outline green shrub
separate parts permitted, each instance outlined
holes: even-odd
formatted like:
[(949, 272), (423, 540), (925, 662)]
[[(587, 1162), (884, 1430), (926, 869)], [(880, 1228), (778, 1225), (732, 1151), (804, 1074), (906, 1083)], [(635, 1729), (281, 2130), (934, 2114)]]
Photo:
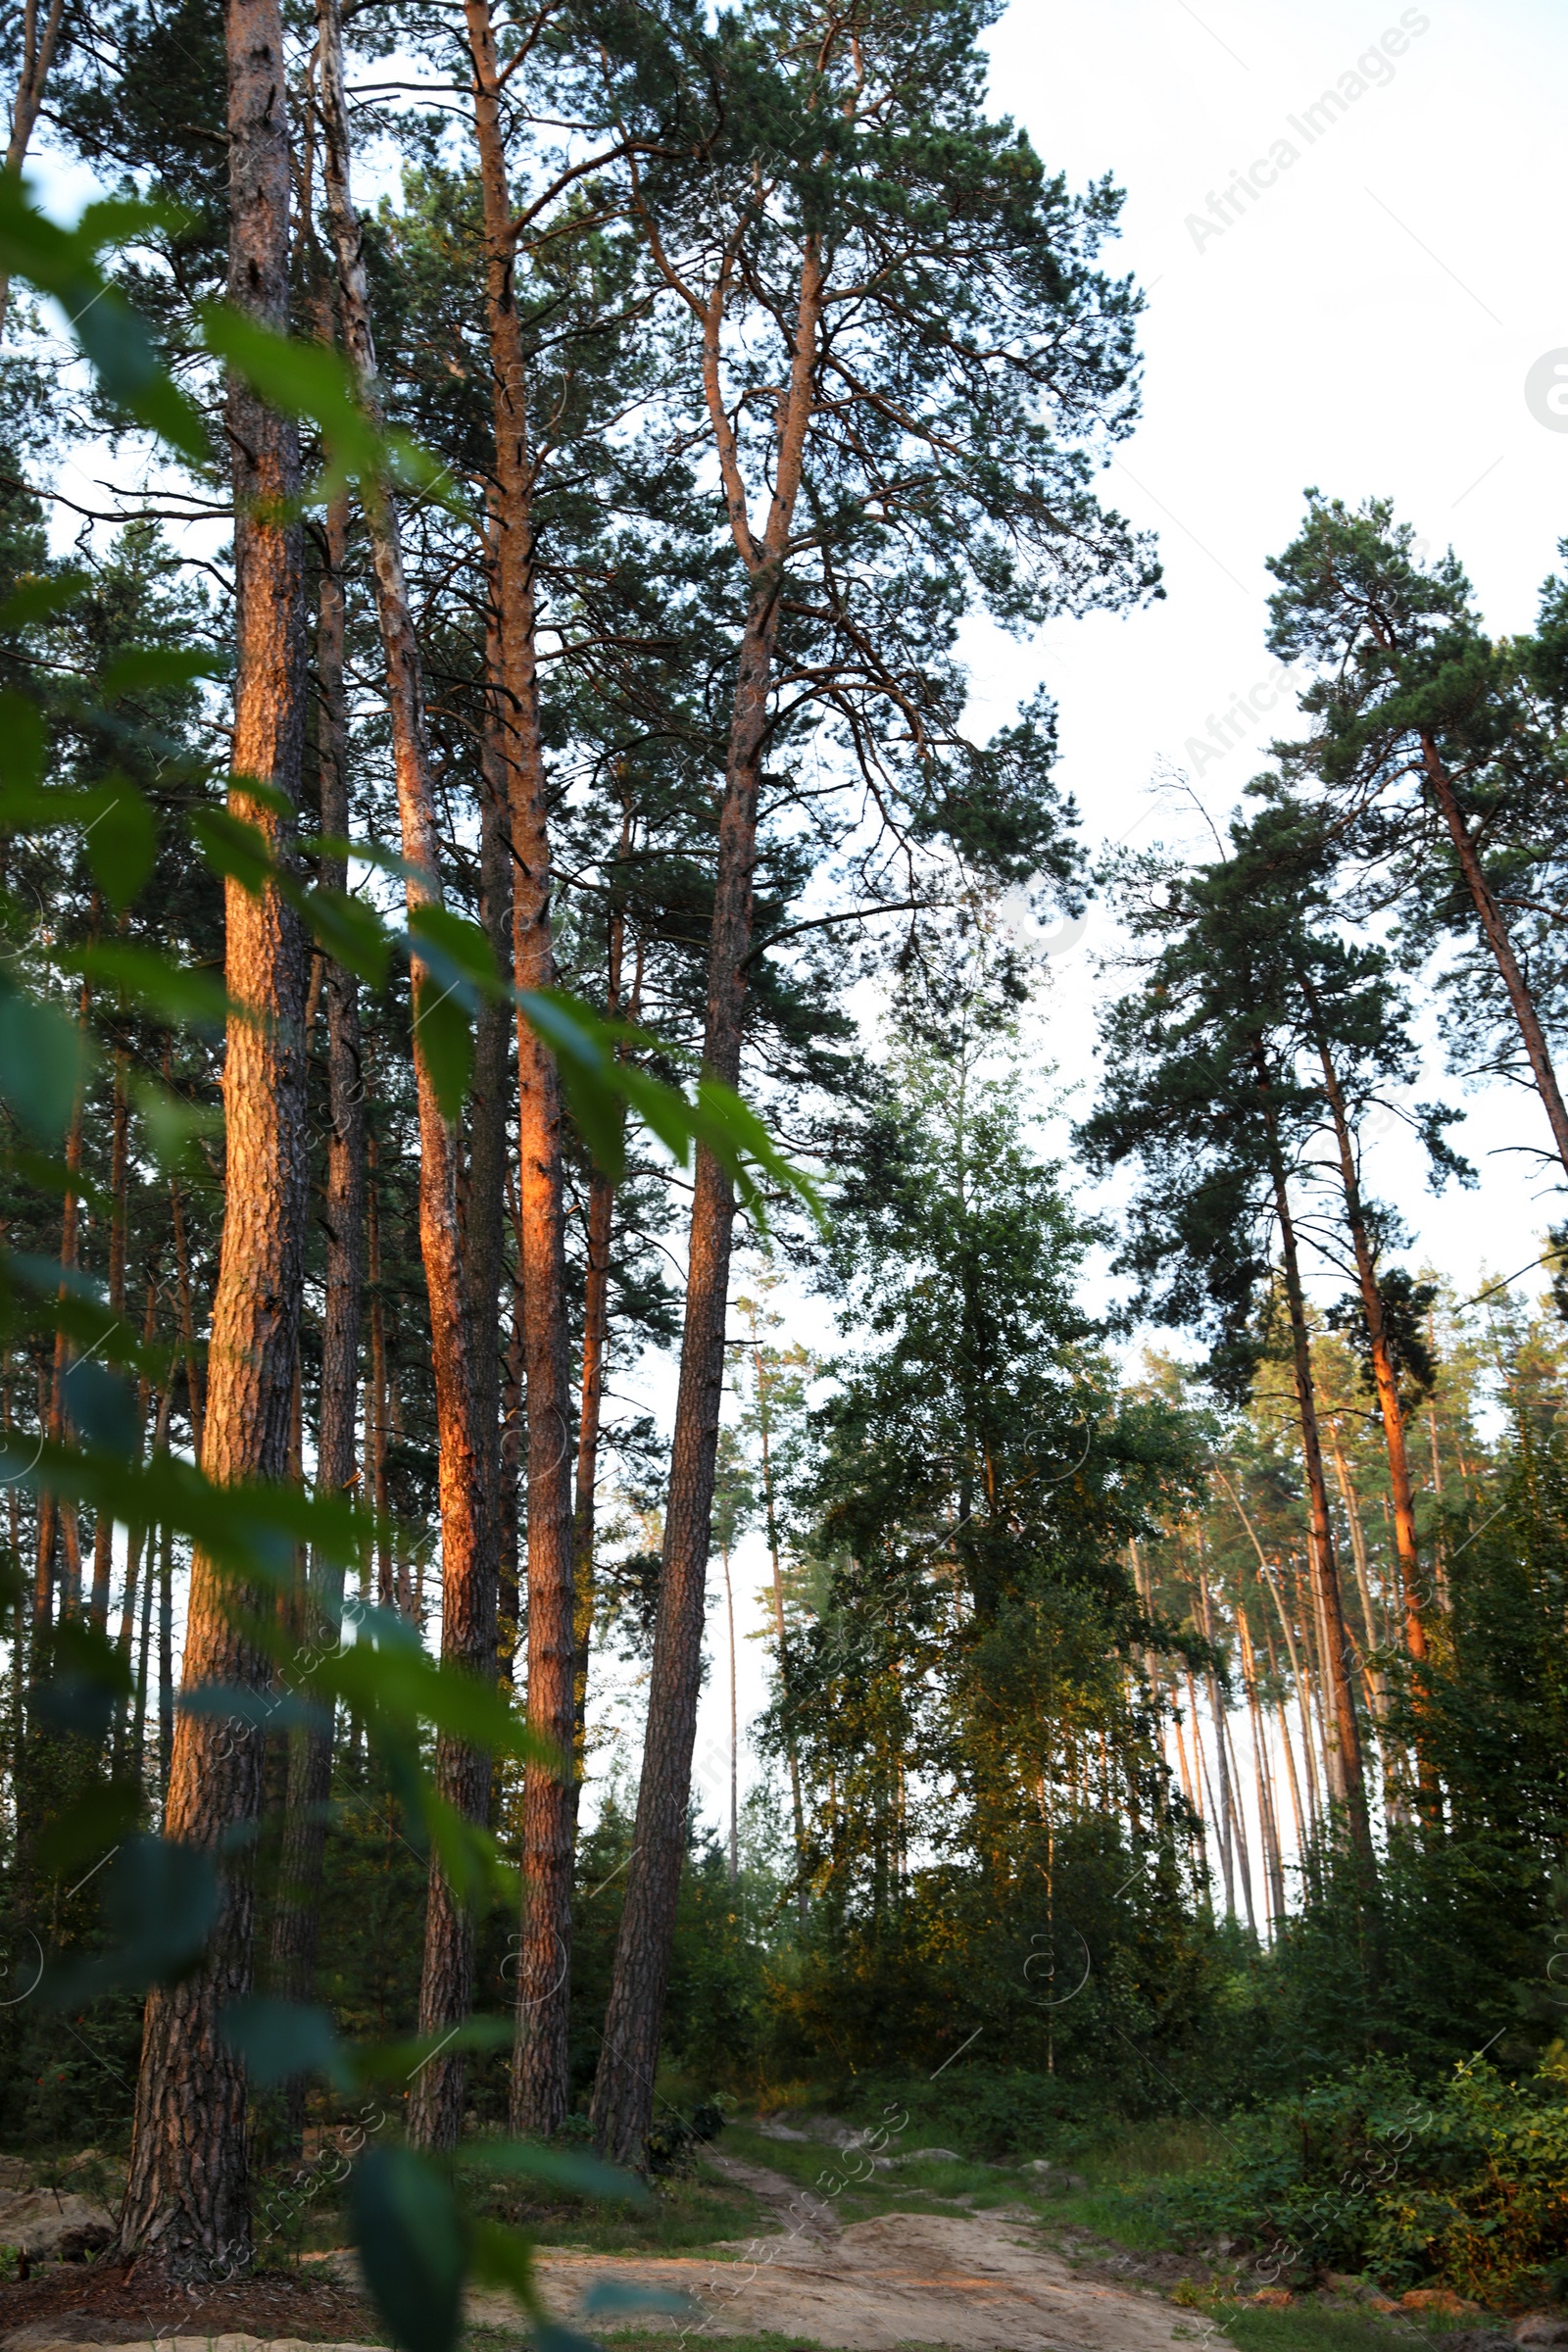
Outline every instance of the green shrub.
[(1507, 2082), (1484, 2063), (1462, 2067), (1437, 2095), (1420, 2097), (1393, 2068), (1373, 2067), (1234, 2123), (1227, 2157), (1171, 2193), (1171, 2224), (1180, 2238), (1210, 2240), (1222, 2233), (1252, 2253), (1259, 2273), (1299, 2280), (1325, 2271), (1372, 2274), (1395, 2292), (1418, 2283), (1442, 2284), (1476, 2300), (1498, 2303), (1561, 2292), (1568, 2282), (1568, 2088), (1560, 2061), (1552, 2059), (1526, 2083)]

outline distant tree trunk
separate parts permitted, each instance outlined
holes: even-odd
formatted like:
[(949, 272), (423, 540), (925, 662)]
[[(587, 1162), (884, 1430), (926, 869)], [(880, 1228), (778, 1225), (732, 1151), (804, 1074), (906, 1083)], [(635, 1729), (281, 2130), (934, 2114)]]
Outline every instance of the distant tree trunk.
[[(1443, 1486), (1437, 1418), (1433, 1401), (1429, 1398), (1427, 1411), (1433, 1494), (1437, 1512), (1434, 1540), (1434, 1586), (1439, 1608), (1446, 1617), (1449, 1612), (1449, 1607), (1443, 1529)], [(1429, 1349), (1431, 1346), (1431, 1319), (1429, 1315)]]
[[(596, 1604), (596, 1495), (609, 1328), (610, 1265), (613, 1227), (614, 1192), (608, 1176), (596, 1165), (590, 1179), (587, 1226), (587, 1256), (573, 1515), (573, 1737), (572, 1832), (575, 1844), (581, 1788), (586, 1771), (586, 1728), (589, 1670)], [(611, 913), (607, 941), (607, 1017), (621, 1017), (625, 925), (623, 909), (617, 905)], [(618, 850), (622, 859), (629, 854), (632, 837), (630, 807), (623, 805)], [(641, 952), (639, 948), (632, 992), (631, 1019), (636, 1020), (641, 989)]]
[(388, 1472), (389, 1383), (383, 1294), (377, 1156), (373, 1129), (367, 1121), (367, 1239), (370, 1335), (370, 1372), (367, 1413), (372, 1505), (378, 1522), (375, 1590), (376, 1604), (391, 1609), (395, 1601), (391, 1548)]
[[(1421, 1605), (1422, 1590), (1404, 1420), (1360, 1186), (1355, 1150), (1342, 1088), (1320, 1025), (1319, 1054), (1335, 1134), (1348, 1226), (1351, 1240), (1390, 1474), (1396, 1560), (1403, 1603), (1405, 1647), (1413, 1669), (1418, 1781), (1422, 1818), (1433, 1821), (1440, 1805), (1434, 1769), (1425, 1753), (1419, 1720), (1424, 1701), (1424, 1681), (1428, 1647)], [(1318, 1008), (1309, 992), (1309, 1004), (1316, 1018)]]
[(1253, 1898), (1250, 1847), (1241, 1800), (1242, 1779), (1228, 1709), (1221, 1719), (1221, 1730), (1229, 1763), (1226, 1802), (1229, 1808), (1248, 1929), (1255, 1935), (1257, 1926)]
[(140, 1637), (136, 1654), (130, 1774), (131, 1781), (139, 1788), (143, 1779), (145, 1760), (145, 1732), (149, 1680), (152, 1582), (150, 1574), (143, 1586), (140, 1616)]
[[(438, 1477), (443, 1561), (443, 1658), (488, 1680), (494, 1673), (495, 1583), (493, 1455), (480, 1425), (478, 1362), (459, 1223), (459, 1132), (443, 1111), (418, 1029), (422, 1006), (440, 988), (438, 976), (414, 956), (416, 1073), (419, 1136), (419, 1235), (429, 1304), (438, 1441)], [(383, 657), (410, 915), (443, 903), (439, 842), (418, 647), (405, 582), (398, 514), (389, 489), (379, 484), (365, 500)], [(335, 0), (321, 0), (318, 11), (324, 180), (336, 263), (344, 338), (364, 402), (378, 416), (379, 393), (363, 257), (363, 232), (353, 200), (339, 14)], [(473, 1927), (435, 1859), (431, 1863), (419, 2009), (419, 2032), (436, 2035), (466, 2018), (473, 1990)], [(462, 2120), (465, 2064), (459, 2055), (432, 2058), (416, 2076), (409, 2106), (409, 2132), (417, 2145), (455, 2147)], [(437, 1749), (436, 1779), (442, 1795), (470, 1821), (483, 1821), (489, 1809), (489, 1758), (443, 1736)]]
[(1352, 1847), (1369, 1878), (1374, 1867), (1359, 1726), (1348, 1655), (1348, 1646), (1324, 1480), (1309, 1342), (1294, 1220), (1266, 1070), (1260, 1052), (1256, 1057), (1258, 1086), (1262, 1098), (1277, 1222), (1279, 1226), (1304, 1471), (1309, 1501), (1311, 1565), (1320, 1618), (1332, 1729), (1328, 1754), (1333, 1791), (1345, 1807)]
[(521, 1285), (514, 1279), (512, 1292), (512, 1315), (504, 1365), (499, 1475), (500, 1494), (500, 1531), (498, 1584), (498, 1669), (505, 1682), (515, 1686), (522, 1630), (520, 1575), (519, 1474), (524, 1422)]
[(1200, 1793), (1189, 1765), (1186, 1740), (1183, 1732), (1179, 1696), (1173, 1682), (1170, 1692), (1170, 1711), (1182, 1790), (1192, 1818), (1193, 1828), (1189, 1842), (1190, 1855), (1198, 1872), (1205, 1905), (1209, 1904), (1206, 1856), (1202, 1840), (1203, 1812)]
[[(324, 966), (330, 1131), (328, 1135), (323, 1222), (326, 1236), (317, 1486), (322, 1494), (346, 1494), (357, 1483), (356, 1429), (364, 1278), (366, 1146), (359, 985), (355, 975), (333, 960)], [(305, 2003), (314, 1997), (322, 1876), (335, 1728), (330, 1719), (318, 1728), (300, 1727), (291, 1734), (287, 1796), (270, 1951), (278, 1995)], [(350, 832), (344, 678), (344, 574), (349, 522), (347, 496), (341, 494), (328, 509), (323, 536), (317, 648), (320, 811), (322, 835), (342, 840)], [(307, 1639), (312, 1644), (335, 1642), (342, 1622), (343, 1564), (317, 1552), (311, 1563)], [(285, 2086), (286, 2151), (298, 2158), (303, 2146), (306, 2079), (294, 2076)], [(321, 858), (321, 883), (341, 891), (348, 884), (345, 858)]]
[[(46, 1489), (39, 1495), (37, 1555), (34, 1582), (33, 1620), (35, 1632), (47, 1628), (52, 1618), (56, 1568), (63, 1520), (68, 1518), (55, 1494)], [(66, 1332), (60, 1328), (55, 1337), (46, 1429), (51, 1444), (60, 1445), (66, 1433), (66, 1375), (71, 1358)], [(60, 1299), (69, 1296), (69, 1279), (76, 1270), (79, 1252), (79, 1198), (68, 1181), (62, 1212)], [(84, 1108), (84, 1085), (77, 1086), (66, 1141), (65, 1161), (69, 1176), (74, 1179), (80, 1166)], [(78, 996), (78, 1028), (85, 1040), (91, 998), (89, 983), (83, 981)], [(68, 1550), (67, 1574), (62, 1584), (61, 1617), (71, 1613), (71, 1564)]]
[[(1193, 1754), (1194, 1787), (1200, 1827), (1200, 1839), (1205, 1874), (1208, 1869), (1206, 1826), (1216, 1823), (1220, 1819), (1209, 1781), (1206, 1758), (1202, 1744), (1194, 1677), (1189, 1672), (1186, 1677)], [(1233, 1905), (1227, 1890), (1227, 1916), (1233, 1912)]]
[(752, 1354), (760, 1446), (764, 1516), (771, 1574), (771, 1588), (781, 1704), (785, 1725), (786, 1755), (790, 1781), (797, 1876), (796, 1899), (799, 1921), (804, 1929), (808, 1913), (808, 1893), (806, 1882), (808, 1852), (797, 1736), (793, 1717), (783, 1582), (771, 1443), (771, 1417), (767, 1406), (761, 1351), (754, 1324)]
[[(1210, 1663), (1205, 1676), (1215, 1737), (1218, 1827), (1227, 1917), (1236, 1917), (1235, 1883), (1235, 1859), (1233, 1841), (1234, 1814), (1226, 1744), (1224, 1735), (1224, 1706), (1217, 1670)], [(1206, 1579), (1200, 1565), (1198, 1580), (1200, 1608), (1200, 1621), (1205, 1642), (1212, 1646), (1214, 1637)]]
[[(109, 1303), (112, 1314), (122, 1317), (125, 1309), (126, 1210), (129, 1161), (128, 1143), (128, 1104), (125, 1086), (125, 1054), (122, 1048), (116, 1053), (113, 1102), (110, 1187), (112, 1200), (109, 1262)], [(101, 1511), (95, 1520), (91, 1610), (92, 1621), (101, 1629), (107, 1627), (113, 1560), (113, 1519)]]
[(159, 1794), (165, 1820), (172, 1762), (174, 1721), (172, 1664), (172, 1532), (166, 1524), (161, 1533), (159, 1559), (159, 1707), (160, 1729), (159, 1763)]
[(1320, 1808), (1311, 1725), (1311, 1697), (1306, 1663), (1298, 1650), (1284, 1599), (1271, 1572), (1264, 1568), (1264, 1581), (1275, 1600), (1295, 1683), (1303, 1743), (1303, 1773), (1305, 1782), (1307, 1826), (1312, 1838), (1316, 1836), (1320, 1815)]
[[(231, 879), (224, 883), (227, 992), (241, 1009), (228, 1022), (223, 1087), (226, 1147), (225, 1211), (213, 1322), (202, 1467), (218, 1483), (281, 1478), (287, 1462), (310, 1165), (303, 1024), (308, 956), (299, 918), (271, 885), (252, 896)], [(121, 2248), (185, 2263), (244, 2259), (250, 2248), (243, 2063), (219, 2034), (219, 2014), (251, 1988), (254, 1897), (244, 1834), (258, 1814), (264, 1742), (255, 1733), (202, 1714), (181, 1713), (174, 1726), (164, 1833), (221, 1858), (222, 1909), (202, 1968), (176, 1985), (155, 1987), (147, 2002)], [(231, 378), (226, 423), (234, 475), (237, 670), (230, 809), (286, 853), (293, 822), (244, 788), (253, 777), (298, 808), (304, 732), (305, 677), (300, 526), (287, 514), (300, 486), (297, 431)], [(283, 24), (277, 0), (228, 0), (229, 301), (274, 332), (287, 330), (290, 177)], [(183, 1668), (184, 1686), (266, 1684), (268, 1666), (232, 1622), (234, 1595), (215, 1563), (198, 1550), (192, 1561)]]
[[(157, 1529), (139, 1525), (127, 1532), (127, 1565), (118, 1647), (127, 1662), (132, 1658), (136, 1601), (139, 1582), (144, 1573), (148, 1586), (153, 1578)], [(155, 1460), (160, 1452), (166, 1451), (175, 1384), (172, 1365), (158, 1403), (150, 1456)], [(128, 1727), (123, 1713), (117, 1716), (113, 1766), (117, 1774), (123, 1759)], [(148, 1326), (152, 1324), (152, 1297), (149, 1285)], [(150, 1327), (143, 1337), (149, 1343), (152, 1335)]]
[(727, 1621), (730, 1714), (730, 1785), (728, 1861), (729, 1884), (733, 1887), (737, 1885), (739, 1872), (738, 1830), (738, 1683), (734, 1609), (729, 1547), (727, 1543), (720, 1547)]
[[(195, 1331), (193, 1288), (184, 1220), (182, 1192), (177, 1177), (170, 1177), (170, 1193), (181, 1332), (186, 1367), (189, 1416), (193, 1447), (197, 1460), (203, 1459), (205, 1444), (205, 1384)], [(170, 1074), (170, 1057), (166, 1052), (165, 1064), (166, 1083)]]
[(1269, 1913), (1276, 1934), (1285, 1918), (1285, 1895), (1277, 1811), (1267, 1753), (1264, 1716), (1258, 1693), (1255, 1660), (1244, 1601), (1238, 1598), (1236, 1614), (1243, 1672), (1251, 1734), (1265, 1884)]
[[(1222, 1471), (1216, 1470), (1216, 1475), (1230, 1496), (1256, 1554), (1260, 1582), (1274, 1600), (1298, 1691), (1301, 1687), (1296, 1642), (1261, 1544), (1239, 1493)], [(1282, 1705), (1281, 1724), (1299, 1851), (1304, 1855), (1308, 1842), (1309, 1817), (1303, 1815), (1292, 1747)], [(1251, 1648), (1246, 1627), (1245, 1605), (1241, 1605), (1237, 1613), (1249, 1656)], [(1279, 1850), (1277, 1811), (1274, 1816), (1277, 1859)], [(1283, 1917), (1283, 1877), (1280, 1881), (1280, 1912)], [(1272, 1643), (1268, 1653), (1273, 1660)]]

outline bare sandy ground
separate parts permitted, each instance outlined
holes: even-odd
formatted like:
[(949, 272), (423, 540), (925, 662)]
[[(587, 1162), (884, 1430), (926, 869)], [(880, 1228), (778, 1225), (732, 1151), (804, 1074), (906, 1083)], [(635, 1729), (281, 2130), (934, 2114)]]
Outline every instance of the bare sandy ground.
[[(1192, 2318), (1162, 2298), (1082, 2278), (1022, 2227), (992, 2219), (896, 2215), (850, 2225), (829, 2236), (801, 2230), (751, 2241), (730, 2260), (541, 2255), (540, 2272), (545, 2293), (562, 2318), (578, 2320), (583, 2294), (596, 2278), (684, 2291), (696, 2307), (690, 2320), (648, 2321), (678, 2334), (721, 2336), (771, 2332), (849, 2352), (895, 2352), (903, 2345), (941, 2345), (961, 2352), (1170, 2352), (1196, 2335)], [(475, 2297), (471, 2318), (486, 2321), (492, 2316)], [(1208, 2352), (1228, 2352), (1223, 2337), (1212, 2336)]]
[[(834, 2208), (772, 2172), (710, 2152), (714, 2169), (760, 2195), (781, 2227), (776, 2232), (722, 2248), (720, 2256), (646, 2257), (542, 2252), (537, 2262), (543, 2291), (560, 2318), (584, 2325), (583, 2304), (595, 2282), (652, 2286), (690, 2297), (689, 2318), (650, 2316), (638, 2324), (691, 2339), (770, 2332), (847, 2352), (896, 2352), (906, 2346), (944, 2346), (956, 2352), (1172, 2352), (1200, 2333), (1188, 2315), (1161, 2297), (1081, 2276), (1044, 2244), (1024, 2212), (964, 2218), (904, 2214), (841, 2226)], [(477, 2296), (470, 2303), (470, 2319), (495, 2326), (512, 2316), (503, 2299)], [(1206, 2352), (1230, 2352), (1225, 2338), (1210, 2334)]]
[[(598, 2336), (634, 2327), (689, 2341), (767, 2333), (842, 2352), (900, 2352), (903, 2347), (951, 2347), (953, 2352), (1175, 2352), (1204, 2336), (1204, 2352), (1231, 2352), (1226, 2339), (1159, 2296), (1082, 2275), (1043, 2243), (1023, 2210), (963, 2218), (901, 2213), (842, 2227), (832, 2207), (772, 2172), (714, 2155), (715, 2168), (760, 2196), (778, 2228), (750, 2240), (681, 2256), (618, 2255), (541, 2249), (535, 2263), (544, 2296), (558, 2318)], [(231, 2334), (116, 2345), (111, 2352), (365, 2352), (362, 2348)], [(522, 2338), (521, 2313), (509, 2296), (479, 2290), (468, 2297), (468, 2323)], [(636, 2310), (620, 2299), (640, 2287), (685, 2297), (684, 2314)], [(44, 2352), (52, 2329), (35, 2325), (12, 2335), (7, 2352)], [(357, 2266), (347, 2253), (323, 2258), (323, 2271), (350, 2285)], [(591, 2308), (608, 2284), (619, 2290), (614, 2308)], [(94, 2352), (80, 2337), (68, 2352)]]

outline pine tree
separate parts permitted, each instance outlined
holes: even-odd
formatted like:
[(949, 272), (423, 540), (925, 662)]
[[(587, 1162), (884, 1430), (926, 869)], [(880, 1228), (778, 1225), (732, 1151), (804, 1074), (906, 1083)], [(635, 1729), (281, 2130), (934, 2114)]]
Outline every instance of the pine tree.
[(1329, 1779), (1363, 1872), (1373, 1864), (1360, 1734), (1320, 1439), (1294, 1189), (1318, 1120), (1318, 1096), (1298, 1067), (1298, 1003), (1286, 934), (1254, 861), (1240, 854), (1186, 875), (1146, 858), (1127, 867), (1129, 911), (1137, 934), (1154, 943), (1144, 986), (1111, 1008), (1103, 1025), (1106, 1072), (1101, 1106), (1078, 1134), (1091, 1163), (1106, 1170), (1131, 1161), (1143, 1169), (1143, 1186), (1122, 1246), (1121, 1262), (1138, 1280), (1140, 1302), (1165, 1319), (1194, 1326), (1211, 1339), (1209, 1368), (1221, 1394), (1244, 1395), (1263, 1343), (1258, 1311), (1271, 1284), (1270, 1247), (1277, 1240), (1309, 1519), (1308, 1550), (1329, 1706)]
[[(1286, 661), (1305, 660), (1317, 673), (1300, 706), (1316, 726), (1306, 741), (1277, 746), (1288, 781), (1321, 801), (1323, 812), (1367, 869), (1370, 902), (1402, 897), (1419, 929), (1423, 915), (1452, 923), (1459, 897), (1500, 982), (1562, 1164), (1568, 1171), (1568, 1117), (1535, 997), (1488, 863), (1511, 870), (1523, 837), (1553, 829), (1559, 723), (1521, 689), (1521, 662), (1481, 632), (1468, 580), (1451, 552), (1430, 569), (1416, 563), (1410, 526), (1396, 524), (1390, 501), (1370, 501), (1354, 514), (1314, 492), (1301, 533), (1270, 566), (1281, 584), (1271, 599), (1270, 649)], [(1544, 644), (1522, 663), (1525, 675), (1550, 673), (1550, 589)]]
[[(302, 921), (272, 882), (253, 893), (232, 878), (225, 883), (225, 985), (238, 1009), (228, 1020), (224, 1072), (226, 1206), (213, 1326), (201, 1466), (220, 1484), (286, 1475), (298, 1338), (308, 1169), (304, 1027), (307, 958)], [(220, 2034), (220, 2011), (250, 1989), (254, 1916), (248, 1857), (236, 1842), (261, 1811), (263, 1740), (255, 1726), (234, 1737), (217, 1718), (181, 1712), (174, 1727), (164, 1834), (226, 1858), (221, 1920), (200, 1972), (149, 1995), (137, 2090), (135, 2129), (120, 2244), (127, 2254), (156, 2243), (160, 2258), (242, 2256), (249, 2250), (243, 2062)], [(298, 432), (234, 379), (226, 410), (234, 487), (237, 661), (230, 808), (286, 857), (301, 790), (305, 691), (301, 525), (288, 513), (299, 486)], [(283, 330), (288, 322), (290, 161), (281, 16), (271, 0), (232, 0), (227, 20), (230, 236), (229, 301), (265, 325)], [(182, 1684), (265, 1684), (269, 1669), (233, 1623), (232, 1596), (217, 1564), (198, 1552), (192, 1562)], [(263, 783), (278, 801), (252, 798), (247, 781)]]
[[(833, 722), (844, 730), (846, 779), (871, 791), (902, 857), (933, 839), (989, 874), (1071, 873), (1049, 777), (1049, 727), (1038, 709), (985, 752), (963, 740), (955, 613), (974, 589), (1010, 620), (1129, 599), (1153, 584), (1147, 554), (1086, 489), (1087, 445), (1131, 423), (1135, 297), (1093, 266), (1118, 203), (1108, 184), (1071, 200), (1010, 126), (982, 117), (979, 11), (870, 6), (853, 23), (757, 10), (707, 34), (681, 16), (700, 168), (627, 157), (631, 207), (676, 323), (685, 375), (671, 406), (713, 457), (732, 549), (734, 669), (714, 874), (703, 1060), (710, 1079), (738, 1084), (753, 965), (756, 876), (765, 801), (788, 808), (788, 758)], [(689, 1792), (735, 1206), (731, 1185), (713, 1157), (699, 1153), (690, 1231), (684, 1334), (638, 1821), (593, 2112), (599, 2145), (635, 2161), (648, 2127)]]

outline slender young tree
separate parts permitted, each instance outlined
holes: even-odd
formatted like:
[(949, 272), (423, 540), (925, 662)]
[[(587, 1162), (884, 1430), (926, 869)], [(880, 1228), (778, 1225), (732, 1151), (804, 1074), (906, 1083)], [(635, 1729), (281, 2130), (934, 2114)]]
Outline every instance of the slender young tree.
[[(778, 1322), (762, 1302), (743, 1297), (736, 1303), (746, 1320), (745, 1350), (750, 1362), (752, 1387), (742, 1423), (757, 1445), (759, 1483), (763, 1529), (768, 1548), (776, 1660), (789, 1773), (797, 1873), (796, 1902), (803, 1927), (808, 1915), (808, 1849), (797, 1740), (792, 1725), (789, 1652), (782, 1556), (778, 1452), (783, 1412), (804, 1407), (805, 1377), (810, 1360), (799, 1347), (783, 1355), (762, 1338), (762, 1324)], [(770, 1290), (776, 1277), (766, 1277), (760, 1288)]]

